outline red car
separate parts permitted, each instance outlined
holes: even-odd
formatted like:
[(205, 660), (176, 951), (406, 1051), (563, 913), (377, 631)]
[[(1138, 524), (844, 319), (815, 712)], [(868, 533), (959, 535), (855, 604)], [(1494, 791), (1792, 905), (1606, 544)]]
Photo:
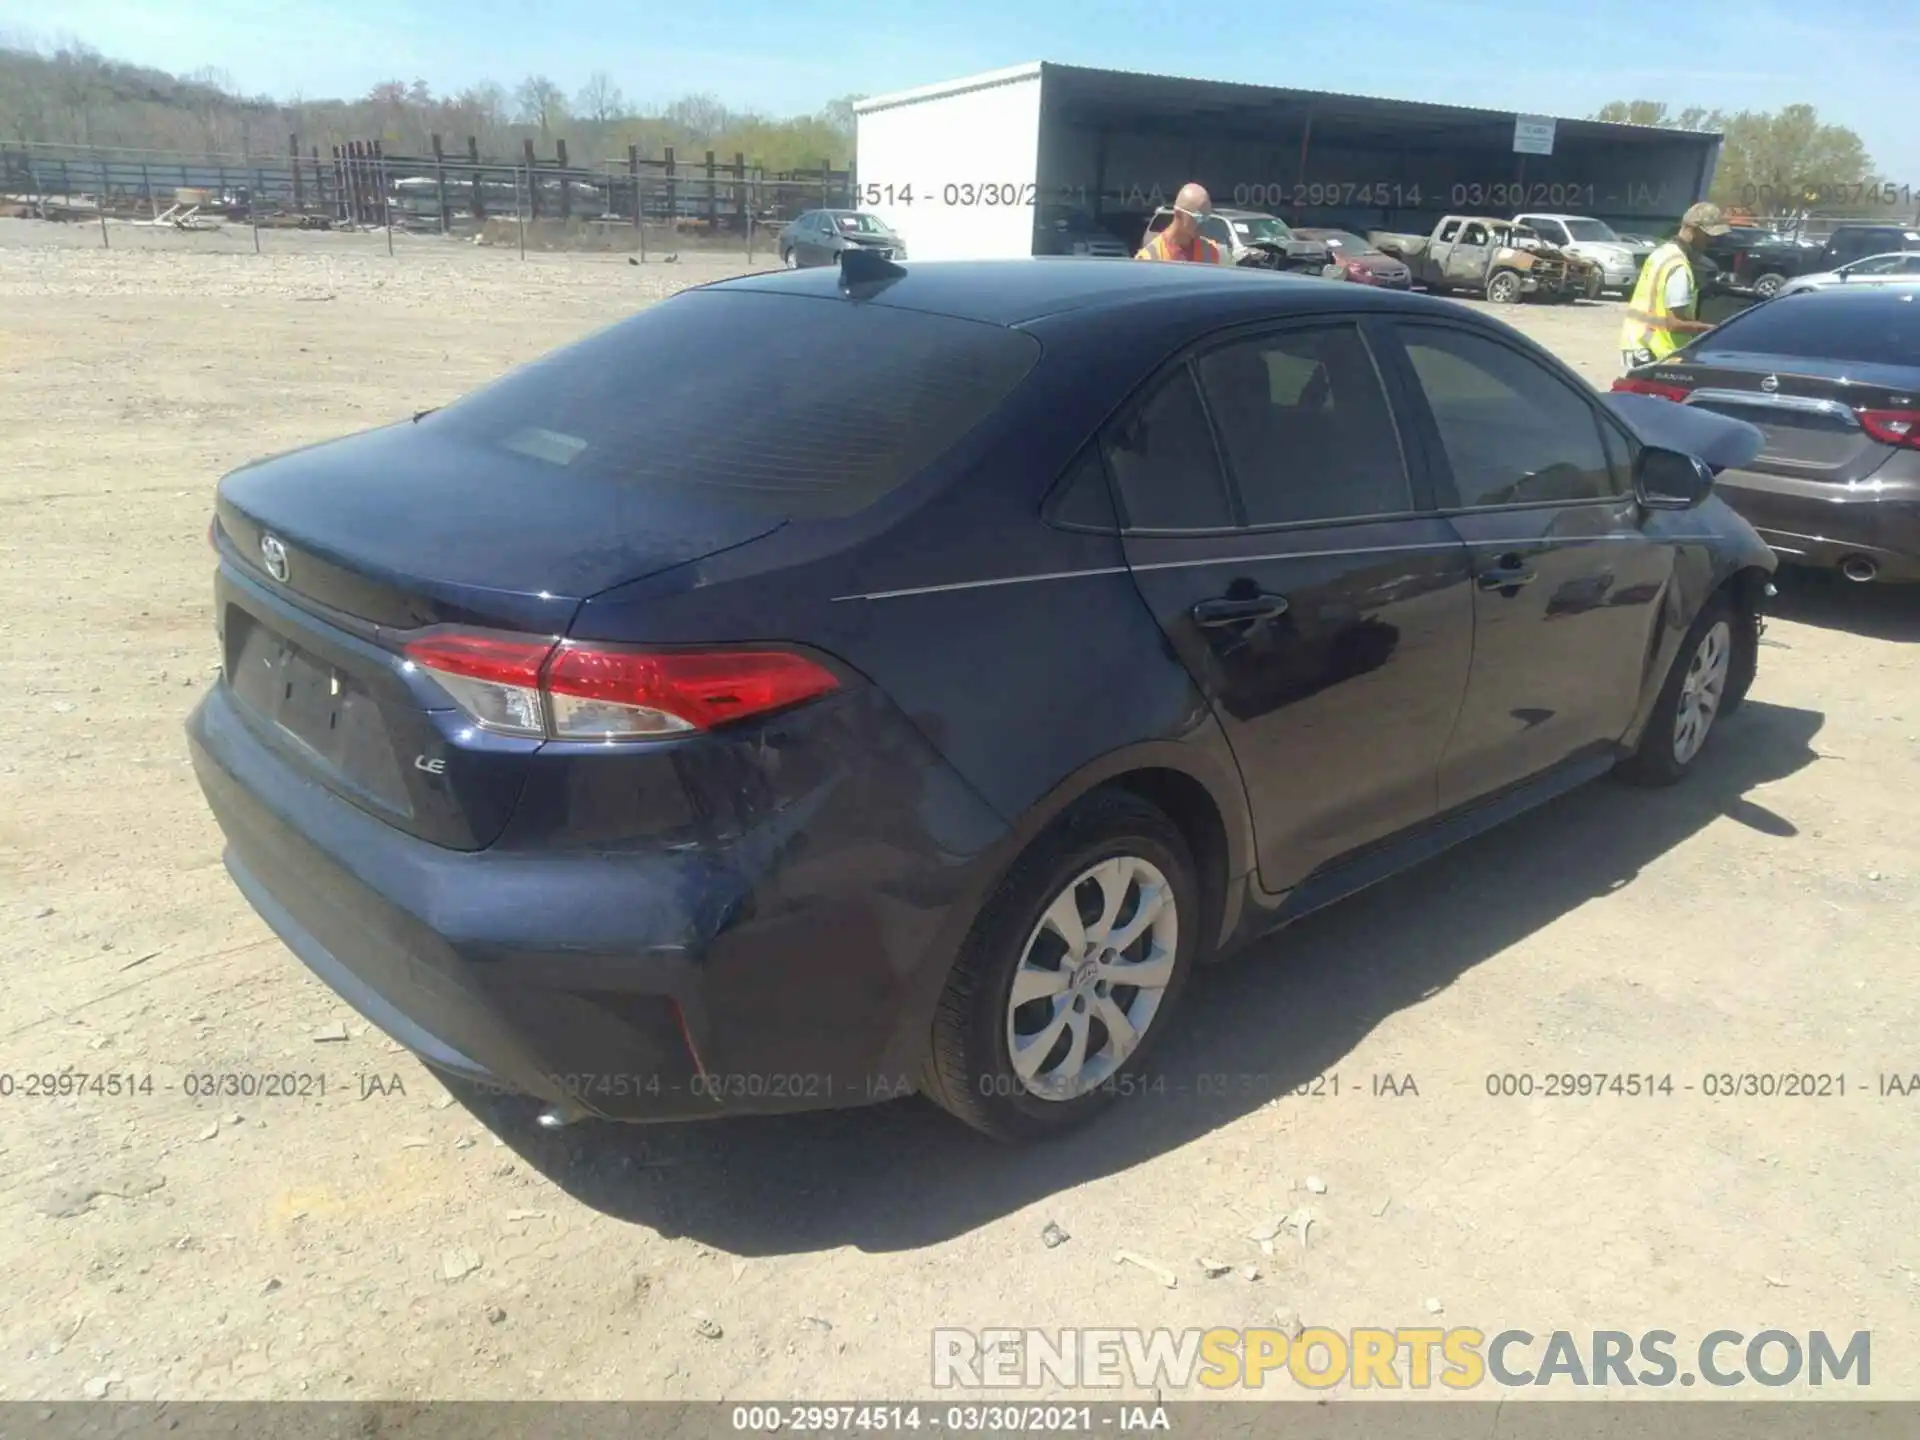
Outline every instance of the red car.
[(1403, 290), (1411, 288), (1411, 272), (1404, 263), (1376, 249), (1363, 237), (1347, 230), (1316, 228), (1295, 230), (1299, 237), (1319, 240), (1326, 244), (1333, 256), (1333, 265), (1329, 272), (1332, 277), (1365, 284)]

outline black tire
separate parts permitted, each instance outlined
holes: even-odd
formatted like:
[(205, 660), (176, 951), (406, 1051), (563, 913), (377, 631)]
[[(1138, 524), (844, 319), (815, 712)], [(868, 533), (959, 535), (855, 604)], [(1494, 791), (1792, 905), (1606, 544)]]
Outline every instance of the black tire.
[(1754, 295), (1763, 300), (1772, 298), (1786, 282), (1787, 276), (1774, 272), (1769, 272), (1759, 276), (1753, 283), (1752, 288)]
[[(1656, 788), (1675, 784), (1691, 772), (1710, 740), (1717, 723), (1744, 698), (1745, 681), (1737, 677), (1740, 665), (1738, 632), (1742, 621), (1724, 590), (1709, 598), (1683, 639), (1635, 752), (1618, 766), (1616, 773), (1627, 782)], [(1682, 757), (1676, 750), (1677, 727), (1680, 721), (1682, 701), (1695, 661), (1703, 657), (1702, 644), (1716, 627), (1723, 627), (1727, 656), (1721, 684), (1705, 732), (1691, 752)]]
[(1509, 270), (1500, 270), (1489, 276), (1486, 287), (1486, 300), (1496, 304), (1517, 304), (1523, 297), (1522, 282), (1517, 272)]
[[(926, 1088), (931, 1098), (968, 1125), (1003, 1143), (1024, 1143), (1057, 1136), (1085, 1124), (1123, 1094), (1145, 1090), (1139, 1067), (1169, 1026), (1197, 952), (1204, 921), (1193, 861), (1180, 831), (1162, 812), (1126, 791), (1098, 790), (1068, 811), (1018, 858), (986, 903), (955, 964), (935, 1015)], [(1166, 879), (1177, 927), (1170, 978), (1135, 1047), (1107, 1077), (1069, 1098), (1049, 1099), (1033, 1092), (1015, 1071), (1008, 1038), (1017, 1014), (1010, 1005), (1013, 984), (1048, 909), (1097, 864), (1124, 856), (1148, 863)], [(1139, 890), (1131, 889), (1117, 915), (1130, 918), (1137, 912)], [(1086, 1022), (1093, 1034), (1108, 1034), (1097, 1013)], [(1069, 955), (1059, 962), (1063, 974), (1073, 962)], [(1111, 995), (1142, 994), (1122, 988)]]
[(800, 268), (796, 252), (791, 247), (781, 249), (780, 257), (783, 268), (792, 269)]

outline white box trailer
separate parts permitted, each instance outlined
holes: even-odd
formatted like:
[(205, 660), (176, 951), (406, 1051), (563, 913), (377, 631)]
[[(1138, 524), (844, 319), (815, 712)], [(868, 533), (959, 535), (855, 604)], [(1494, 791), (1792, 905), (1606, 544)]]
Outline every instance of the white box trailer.
[(1041, 123), (1042, 65), (1031, 64), (871, 99), (856, 103), (856, 204), (882, 219), (901, 236), (912, 260), (1028, 257), (1034, 250)]

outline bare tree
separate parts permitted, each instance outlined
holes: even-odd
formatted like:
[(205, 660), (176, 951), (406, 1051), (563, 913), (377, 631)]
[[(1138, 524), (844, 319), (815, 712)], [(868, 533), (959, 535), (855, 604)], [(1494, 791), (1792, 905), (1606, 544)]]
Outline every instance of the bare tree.
[(626, 113), (626, 100), (619, 86), (603, 71), (594, 71), (576, 97), (575, 104), (578, 113), (598, 127), (602, 127)]
[(684, 97), (668, 106), (665, 113), (666, 119), (686, 132), (690, 140), (711, 141), (728, 129), (732, 117), (724, 104), (709, 92)]
[(529, 76), (516, 87), (514, 94), (518, 121), (537, 127), (543, 139), (549, 136), (553, 128), (565, 118), (565, 96), (559, 86), (547, 76)]

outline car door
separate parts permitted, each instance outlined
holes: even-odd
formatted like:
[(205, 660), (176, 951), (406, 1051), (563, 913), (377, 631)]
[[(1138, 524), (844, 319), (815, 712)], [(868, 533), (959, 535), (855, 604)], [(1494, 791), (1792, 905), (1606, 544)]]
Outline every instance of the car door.
[(1671, 544), (1651, 533), (1631, 487), (1631, 440), (1581, 380), (1492, 331), (1438, 320), (1399, 320), (1393, 323), (1400, 346), (1391, 353), (1420, 399), (1416, 426), (1431, 455), (1438, 503), (1468, 547), (1475, 580), (1473, 660), (1465, 700), (1441, 766), (1438, 798), (1443, 811), (1533, 777), (1577, 756), (1606, 754), (1632, 723), (1657, 614), (1674, 566)]
[(834, 263), (832, 237), (833, 217), (825, 212), (815, 212), (807, 234), (806, 264), (817, 266)]
[(1491, 255), (1491, 238), (1486, 225), (1475, 222), (1466, 225), (1447, 259), (1445, 277), (1449, 284), (1472, 287), (1485, 283)]
[(1470, 657), (1473, 603), (1465, 545), (1433, 508), (1415, 452), (1404, 447), (1365, 323), (1330, 319), (1244, 332), (1208, 345), (1171, 367), (1108, 429), (1103, 446), (1125, 528), (1124, 549), (1137, 585), (1226, 732), (1247, 787), (1262, 881), (1271, 890), (1287, 889), (1334, 858), (1431, 817), (1438, 766), (1463, 693)]
[(1445, 277), (1447, 263), (1460, 236), (1463, 221), (1451, 220), (1443, 223), (1435, 233), (1426, 250), (1428, 269), (1427, 273), (1437, 279)]

